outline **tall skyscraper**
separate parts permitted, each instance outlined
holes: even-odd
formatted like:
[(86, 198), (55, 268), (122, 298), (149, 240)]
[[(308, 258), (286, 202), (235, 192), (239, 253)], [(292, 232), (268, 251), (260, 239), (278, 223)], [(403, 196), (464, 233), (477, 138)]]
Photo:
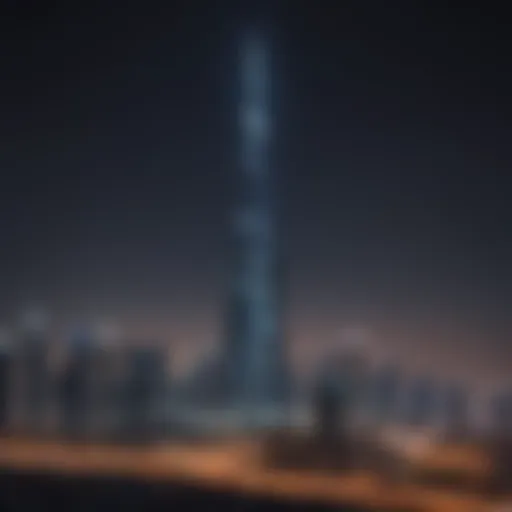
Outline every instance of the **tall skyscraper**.
[(233, 271), (231, 293), (228, 313), (224, 365), (226, 391), (231, 403), (242, 403), (246, 405), (267, 405), (284, 399), (287, 378), (285, 370), (283, 336), (281, 319), (282, 315), (281, 278), (276, 244), (274, 190), (272, 181), (273, 169), (271, 163), (271, 86), (268, 42), (259, 34), (254, 32), (247, 36), (241, 47), (240, 60), (240, 97), (239, 101), (240, 157), (236, 188), (237, 195), (233, 223)]
[(271, 151), (271, 90), (269, 48), (267, 40), (259, 32), (251, 32), (241, 42), (239, 56), (238, 139), (239, 155), (235, 176), (235, 200), (231, 228), (230, 275), (227, 307), (222, 341), (217, 353), (207, 355), (182, 385), (181, 394), (186, 400), (201, 406), (215, 405), (229, 408), (256, 409), (282, 404), (288, 395), (288, 375), (284, 351), (283, 315), (284, 297), (282, 254), (277, 247), (273, 174)]

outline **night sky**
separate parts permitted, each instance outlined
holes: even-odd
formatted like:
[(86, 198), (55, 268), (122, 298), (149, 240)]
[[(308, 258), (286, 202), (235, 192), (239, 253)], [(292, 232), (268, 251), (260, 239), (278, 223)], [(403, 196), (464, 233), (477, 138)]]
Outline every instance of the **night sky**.
[(359, 325), (371, 328), (375, 354), (398, 356), (411, 367), (481, 379), (506, 376), (512, 358), (510, 308), (512, 304), (510, 179), (512, 119), (509, 19), (503, 12), (468, 8), (433, 10), (402, 1), (401, 8), (377, 7), (378, 2), (358, 2), (359, 8), (338, 7), (336, 2), (275, 2), (274, 7), (253, 12), (242, 2), (196, 2), (189, 0), (158, 8), (142, 1), (138, 7), (110, 8), (78, 3), (12, 2), (1, 4), (0, 184), (0, 321), (9, 325), (27, 303), (45, 304), (58, 326), (101, 315), (117, 320), (129, 336), (158, 336), (173, 342), (178, 360), (192, 359), (199, 349), (221, 342), (228, 267), (229, 219), (236, 165), (236, 56), (241, 33), (256, 20), (266, 27), (274, 49), (274, 170), (279, 194), (281, 242), (288, 264), (288, 332), (295, 362), (312, 361), (344, 326)]

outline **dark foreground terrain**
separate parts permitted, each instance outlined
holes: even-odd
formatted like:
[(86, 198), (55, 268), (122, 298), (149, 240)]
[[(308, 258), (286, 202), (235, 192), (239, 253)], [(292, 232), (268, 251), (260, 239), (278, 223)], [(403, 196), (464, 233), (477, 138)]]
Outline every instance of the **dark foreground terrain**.
[(141, 511), (148, 512), (155, 511), (186, 510), (223, 511), (302, 511), (320, 511), (365, 512), (365, 509), (327, 507), (311, 503), (282, 503), (268, 499), (253, 498), (202, 490), (198, 488), (156, 483), (145, 483), (109, 478), (89, 478), (7, 471), (0, 471), (0, 512), (69, 510), (75, 512), (83, 512)]

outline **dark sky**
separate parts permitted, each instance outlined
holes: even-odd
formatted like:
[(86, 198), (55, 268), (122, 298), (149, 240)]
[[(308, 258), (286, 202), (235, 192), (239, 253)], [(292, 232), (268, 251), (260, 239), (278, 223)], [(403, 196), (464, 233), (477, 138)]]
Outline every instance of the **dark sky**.
[(432, 9), (405, 2), (399, 7), (375, 7), (379, 2), (356, 2), (360, 7), (338, 7), (336, 2), (280, 2), (255, 14), (242, 2), (196, 2), (189, 0), (164, 8), (141, 1), (137, 7), (107, 8), (79, 2), (4, 2), (1, 22), (0, 167), (3, 176), (0, 188), (0, 320), (9, 324), (23, 305), (35, 301), (47, 305), (59, 324), (100, 314), (117, 319), (128, 332), (170, 338), (186, 357), (204, 345), (219, 342), (227, 273), (228, 220), (236, 149), (236, 52), (241, 33), (255, 18), (266, 23), (274, 49), (275, 177), (280, 196), (281, 241), (289, 261), (289, 334), (298, 360), (333, 340), (341, 327), (356, 324), (372, 328), (376, 352), (398, 354), (410, 364), (473, 376), (506, 375), (512, 355), (510, 309), (512, 305), (510, 171), (512, 160), (510, 20), (504, 12), (472, 8)]

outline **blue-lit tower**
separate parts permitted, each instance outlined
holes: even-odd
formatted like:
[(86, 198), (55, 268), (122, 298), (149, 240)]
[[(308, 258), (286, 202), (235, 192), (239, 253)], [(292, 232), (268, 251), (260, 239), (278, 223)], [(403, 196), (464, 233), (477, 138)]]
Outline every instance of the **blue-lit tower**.
[(233, 272), (230, 293), (224, 361), (225, 367), (225, 394), (233, 404), (262, 405), (279, 402), (285, 397), (287, 377), (285, 369), (282, 322), (282, 278), (280, 274), (274, 216), (275, 210), (273, 177), (275, 170), (271, 164), (271, 86), (268, 42), (256, 31), (247, 35), (241, 46), (240, 59), (239, 133), (240, 154), (236, 187), (236, 201), (232, 228), (233, 252)]

